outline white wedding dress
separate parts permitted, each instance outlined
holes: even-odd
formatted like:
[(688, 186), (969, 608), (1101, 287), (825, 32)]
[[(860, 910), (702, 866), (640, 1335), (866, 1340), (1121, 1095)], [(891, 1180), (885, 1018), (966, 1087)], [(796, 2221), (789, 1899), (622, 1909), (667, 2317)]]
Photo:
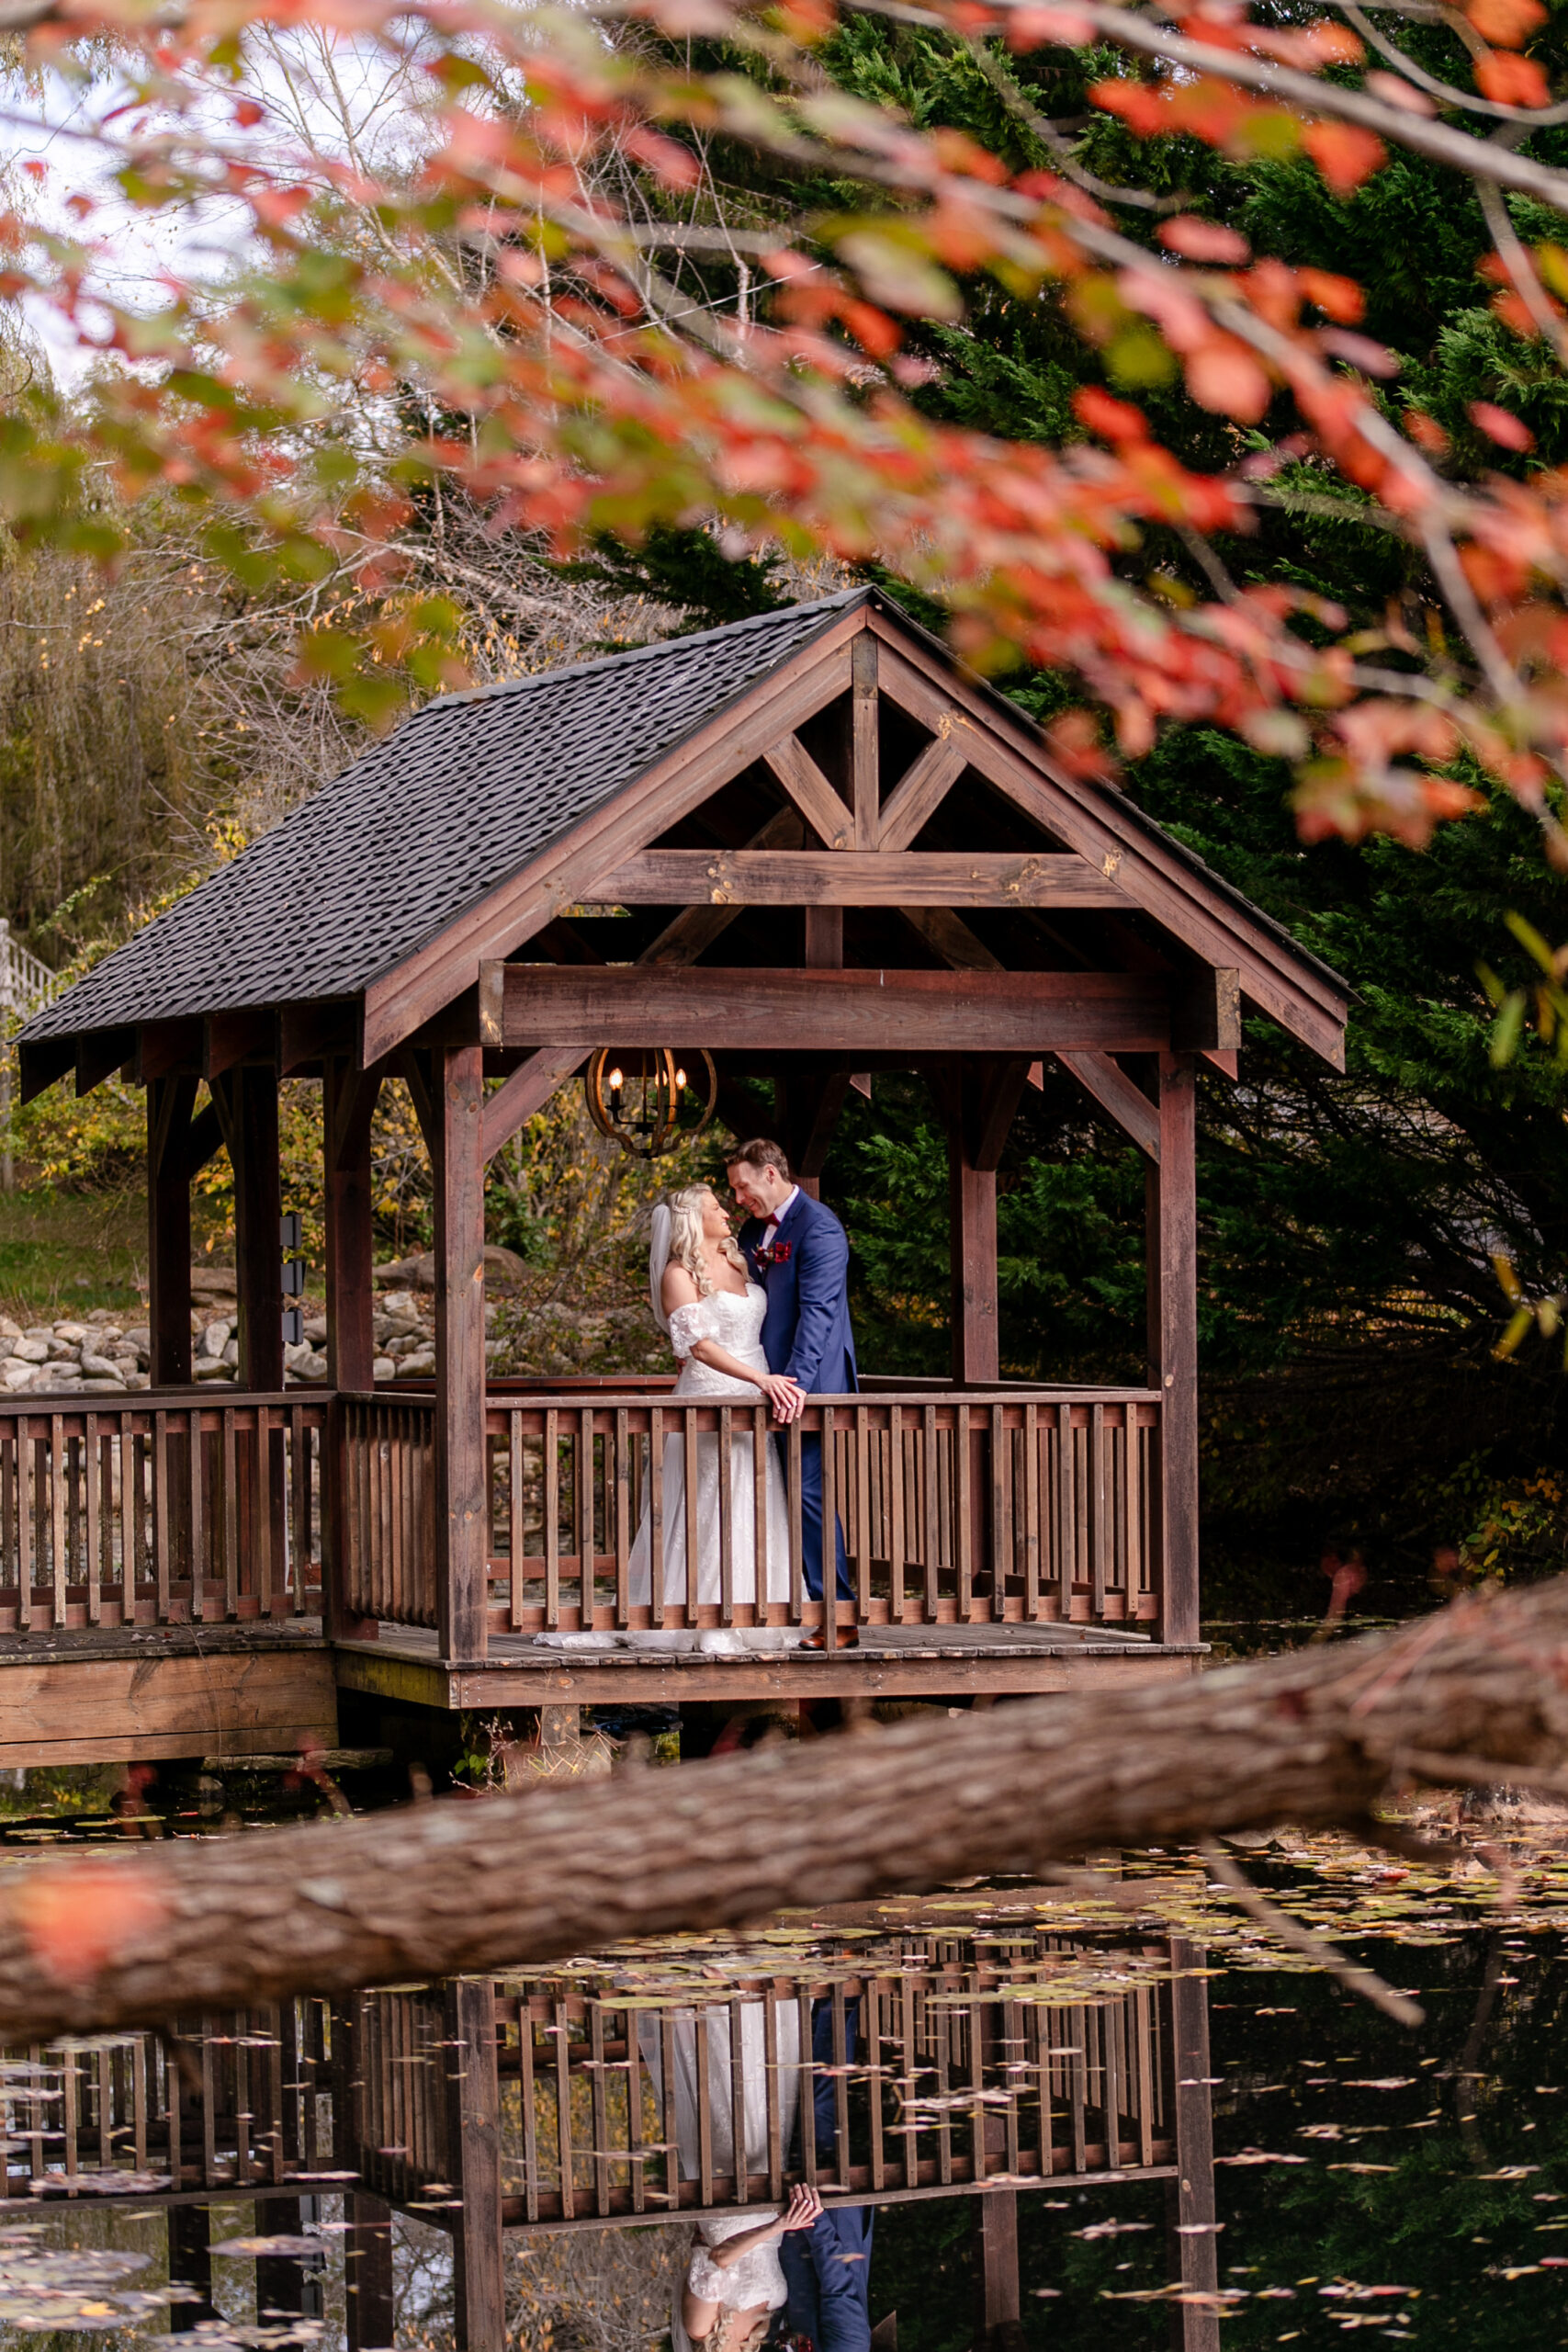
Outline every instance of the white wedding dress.
[[(777, 1449), (770, 1437), (764, 1438), (766, 1504), (761, 1547), (756, 1524), (752, 1414), (763, 1398), (755, 1385), (713, 1370), (694, 1358), (693, 1349), (705, 1339), (757, 1370), (768, 1369), (760, 1339), (767, 1294), (750, 1281), (743, 1294), (721, 1291), (671, 1311), (668, 1334), (681, 1368), (673, 1396), (734, 1404), (738, 1408), (730, 1438), (731, 1600), (736, 1604), (786, 1603), (789, 1598), (789, 1542), (784, 1483)], [(663, 1448), (661, 1596), (665, 1609), (721, 1605), (723, 1586), (720, 1522), (720, 1438), (716, 1431), (697, 1437), (696, 1559), (694, 1578), (688, 1582), (686, 1552), (685, 1448), (681, 1433), (667, 1437)], [(567, 1648), (620, 1647), (729, 1655), (791, 1646), (799, 1640), (798, 1627), (759, 1624), (742, 1627), (649, 1627), (619, 1633), (539, 1634), (535, 1644)], [(646, 1509), (628, 1558), (628, 1602), (632, 1608), (650, 1608), (653, 1592), (650, 1507)]]

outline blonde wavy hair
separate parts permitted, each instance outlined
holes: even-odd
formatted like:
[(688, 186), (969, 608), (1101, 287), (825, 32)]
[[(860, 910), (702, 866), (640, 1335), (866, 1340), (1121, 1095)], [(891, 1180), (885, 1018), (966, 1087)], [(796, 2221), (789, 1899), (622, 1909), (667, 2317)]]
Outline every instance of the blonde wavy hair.
[[(704, 1204), (713, 1192), (708, 1184), (695, 1184), (669, 1194), (667, 1204), (671, 1216), (670, 1261), (680, 1264), (690, 1275), (702, 1299), (713, 1295), (715, 1285), (706, 1269), (705, 1241), (702, 1224)], [(737, 1272), (747, 1272), (746, 1262), (732, 1237), (727, 1237), (721, 1253)]]

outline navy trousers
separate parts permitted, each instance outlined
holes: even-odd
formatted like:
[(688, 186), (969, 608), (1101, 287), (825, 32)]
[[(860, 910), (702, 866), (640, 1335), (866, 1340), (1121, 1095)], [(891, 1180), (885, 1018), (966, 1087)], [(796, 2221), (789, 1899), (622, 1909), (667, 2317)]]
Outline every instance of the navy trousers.
[[(807, 1596), (815, 1600), (822, 1600), (824, 1540), (821, 1439), (816, 1435), (804, 1435), (801, 1442), (802, 1564)], [(834, 1526), (837, 1573), (836, 1594), (840, 1600), (852, 1600), (856, 1596), (848, 1572), (846, 1546), (841, 1524), (836, 1513)]]
[(807, 2337), (817, 2352), (869, 2352), (871, 2331), (869, 2313), (869, 2277), (874, 2212), (870, 2206), (839, 2206), (824, 2211), (810, 2232), (788, 2232), (778, 2244), (788, 2292), (786, 2321), (791, 2333)]

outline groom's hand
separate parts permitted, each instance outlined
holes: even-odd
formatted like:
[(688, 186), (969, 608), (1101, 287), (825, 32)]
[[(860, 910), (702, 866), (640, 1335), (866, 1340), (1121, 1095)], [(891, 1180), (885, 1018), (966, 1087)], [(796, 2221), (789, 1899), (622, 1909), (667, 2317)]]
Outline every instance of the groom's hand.
[(788, 1375), (776, 1375), (770, 1381), (769, 1389), (775, 1419), (782, 1425), (786, 1426), (799, 1419), (806, 1401), (805, 1393)]

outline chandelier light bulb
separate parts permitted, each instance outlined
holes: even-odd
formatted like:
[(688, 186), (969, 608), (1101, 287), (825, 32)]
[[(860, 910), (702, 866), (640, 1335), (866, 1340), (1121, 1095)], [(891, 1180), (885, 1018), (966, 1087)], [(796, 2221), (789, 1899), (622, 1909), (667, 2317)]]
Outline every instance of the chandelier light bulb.
[(609, 1075), (608, 1083), (612, 1091), (620, 1091), (624, 1084), (624, 1074), (618, 1067), (612, 1069)]
[(687, 1074), (683, 1068), (677, 1068), (675, 1074), (675, 1084), (678, 1089), (684, 1089), (687, 1083)]

